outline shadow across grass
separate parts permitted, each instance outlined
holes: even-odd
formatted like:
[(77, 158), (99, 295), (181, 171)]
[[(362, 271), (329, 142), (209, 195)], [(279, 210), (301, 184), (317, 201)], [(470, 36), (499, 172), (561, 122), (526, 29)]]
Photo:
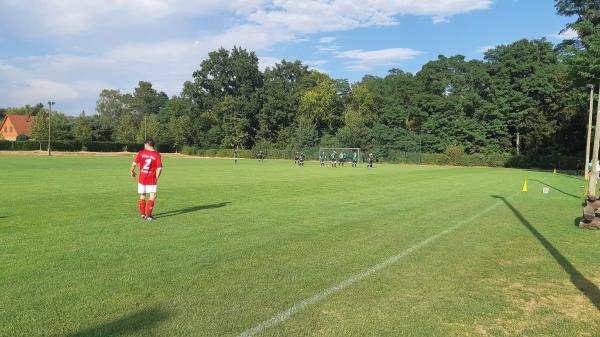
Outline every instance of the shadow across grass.
[(552, 256), (556, 261), (570, 277), (571, 282), (582, 294), (588, 298), (598, 311), (600, 311), (600, 290), (597, 285), (596, 285), (579, 272), (575, 266), (549, 241), (504, 197), (493, 195), (492, 197), (502, 200), (520, 221)]
[(158, 308), (148, 308), (127, 315), (115, 320), (67, 335), (67, 337), (103, 337), (120, 336), (142, 330), (146, 330), (151, 328), (160, 322), (169, 318), (170, 314), (162, 309)]
[(578, 199), (584, 199), (582, 198), (584, 197), (580, 196), (566, 192), (560, 189), (539, 180), (535, 179), (530, 179), (530, 181), (534, 181), (551, 188), (565, 195)]
[(174, 210), (164, 212), (155, 214), (156, 218), (162, 218), (175, 216), (204, 210), (220, 208), (225, 207), (232, 202), (222, 202), (220, 203), (210, 204), (206, 205), (202, 205), (190, 207)]
[(576, 171), (578, 172), (571, 173), (567, 173), (563, 172), (559, 173), (560, 176), (569, 178), (577, 180), (584, 182), (588, 182), (587, 181), (584, 176), (583, 171)]

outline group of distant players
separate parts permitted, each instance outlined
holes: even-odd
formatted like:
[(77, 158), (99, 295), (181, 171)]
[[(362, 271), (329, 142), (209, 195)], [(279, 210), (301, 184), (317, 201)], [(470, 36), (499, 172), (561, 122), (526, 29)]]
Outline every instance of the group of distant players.
[[(338, 154), (334, 149), (329, 155), (331, 162), (331, 167), (337, 168), (338, 164), (343, 167), (346, 162), (349, 162), (349, 154), (343, 151)], [(305, 156), (303, 152), (295, 152), (294, 163), (300, 166), (304, 166)], [(352, 167), (357, 167), (359, 159), (358, 154), (355, 150), (352, 154), (351, 161)], [(320, 166), (325, 166), (327, 155), (323, 150), (319, 155)], [(374, 161), (373, 153), (369, 153), (367, 160), (367, 167), (372, 169)]]
[[(153, 139), (147, 139), (144, 143), (144, 149), (137, 154), (130, 168), (130, 174), (132, 178), (138, 178), (138, 190), (139, 198), (138, 202), (140, 217), (145, 220), (151, 221), (155, 220), (152, 214), (157, 196), (157, 190), (158, 180), (163, 170), (161, 156), (159, 152), (155, 150)], [(338, 163), (343, 167), (345, 162), (349, 162), (349, 154), (343, 151), (338, 154), (334, 149), (329, 155), (332, 167), (337, 167)], [(296, 152), (295, 157), (295, 165), (304, 166), (305, 156), (303, 152)], [(353, 151), (351, 159), (352, 167), (357, 167), (359, 158), (357, 152)], [(372, 169), (374, 160), (373, 154), (369, 153), (367, 160), (367, 167)], [(325, 166), (326, 155), (323, 150), (319, 155), (320, 166)], [(261, 163), (265, 157), (262, 151), (256, 156)], [(239, 154), (236, 148), (234, 152), (234, 158), (236, 165), (239, 157)], [(139, 174), (135, 171), (139, 164)]]
[(302, 167), (303, 165), (304, 167), (305, 156), (303, 152), (296, 152), (295, 155), (294, 160), (294, 164), (295, 164)]

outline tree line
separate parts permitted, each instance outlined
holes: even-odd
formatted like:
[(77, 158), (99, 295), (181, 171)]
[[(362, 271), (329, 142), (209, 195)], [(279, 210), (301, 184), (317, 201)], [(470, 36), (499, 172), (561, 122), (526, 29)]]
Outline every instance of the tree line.
[[(518, 41), (488, 50), (482, 60), (468, 60), (462, 55), (440, 57), (427, 63), (415, 74), (392, 68), (384, 77), (367, 75), (354, 84), (310, 69), (300, 61), (283, 61), (261, 72), (256, 53), (239, 47), (211, 52), (183, 86), (181, 93), (171, 97), (154, 89), (150, 82), (141, 81), (131, 94), (109, 89), (101, 90), (96, 106), (96, 114), (71, 117), (56, 112), (52, 117), (54, 138), (82, 142), (95, 141), (140, 142), (145, 136), (174, 147), (193, 146), (197, 148), (234, 148), (247, 149), (259, 146), (292, 151), (320, 146), (358, 147), (375, 151), (381, 157), (392, 151), (413, 151), (439, 153), (458, 148), (467, 153), (495, 153), (537, 155), (581, 153), (585, 146), (589, 84), (600, 81), (600, 3), (592, 0), (556, 0), (557, 14), (577, 17), (568, 27), (577, 32), (578, 37), (555, 46), (544, 39)], [(27, 113), (44, 117), (49, 112), (41, 105), (4, 109), (0, 113)], [(47, 139), (47, 118), (34, 118), (32, 139)]]

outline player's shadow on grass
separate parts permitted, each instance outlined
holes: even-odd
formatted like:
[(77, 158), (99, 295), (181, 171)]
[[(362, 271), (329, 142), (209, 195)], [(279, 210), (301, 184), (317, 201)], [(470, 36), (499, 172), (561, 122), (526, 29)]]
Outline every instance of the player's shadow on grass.
[(584, 197), (580, 196), (566, 192), (553, 186), (539, 180), (535, 179), (531, 179), (529, 180), (534, 181), (551, 188), (565, 195), (578, 199), (584, 199), (582, 198)]
[(574, 265), (555, 247), (510, 203), (504, 197), (493, 195), (492, 197), (502, 200), (520, 221), (552, 256), (565, 272), (569, 274), (571, 283), (584, 295), (591, 301), (598, 311), (600, 311), (600, 290), (597, 285), (596, 285), (585, 277), (582, 273), (578, 271)]
[(221, 208), (227, 206), (231, 202), (223, 202), (219, 203), (205, 205), (202, 205), (184, 208), (176, 210), (173, 210), (155, 214), (156, 218), (162, 218), (176, 216), (188, 213), (211, 209)]
[(159, 308), (150, 308), (135, 312), (115, 320), (67, 335), (67, 337), (84, 337), (101, 336), (105, 337), (116, 336), (120, 336), (128, 334), (133, 334), (134, 332), (151, 329), (160, 322), (166, 320), (170, 315), (169, 313)]

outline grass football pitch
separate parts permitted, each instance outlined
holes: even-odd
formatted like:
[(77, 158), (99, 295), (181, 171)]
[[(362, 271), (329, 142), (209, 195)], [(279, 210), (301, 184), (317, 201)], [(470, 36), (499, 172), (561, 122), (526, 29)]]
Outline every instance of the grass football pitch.
[[(136, 182), (127, 175), (132, 157), (45, 157), (0, 155), (0, 337), (163, 336), (334, 336), (338, 337), (393, 336), (600, 336), (600, 232), (577, 229), (575, 219), (580, 214), (584, 181), (578, 177), (526, 170), (388, 165), (376, 165), (375, 169), (319, 167), (318, 163), (308, 163), (301, 169), (289, 161), (241, 161), (167, 157), (155, 209), (156, 223), (137, 219)], [(523, 179), (528, 178), (529, 193), (520, 192)], [(550, 187), (550, 194), (542, 194), (543, 185)]]

